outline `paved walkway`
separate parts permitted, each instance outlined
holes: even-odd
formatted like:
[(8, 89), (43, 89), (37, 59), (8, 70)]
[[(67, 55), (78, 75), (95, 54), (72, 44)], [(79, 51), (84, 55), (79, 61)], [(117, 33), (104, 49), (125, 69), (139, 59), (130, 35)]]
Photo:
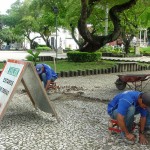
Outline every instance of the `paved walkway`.
[(150, 62), (150, 56), (144, 56), (140, 57), (127, 57), (123, 58), (119, 57), (102, 57), (103, 59), (114, 60), (124, 60), (133, 61), (146, 62)]
[[(26, 60), (26, 56), (30, 54), (27, 53), (27, 51), (0, 51), (0, 57), (1, 55), (0, 60), (1, 61), (10, 59), (25, 60)], [(56, 53), (52, 51), (53, 52), (41, 52), (39, 56), (49, 56), (56, 57)], [(58, 58), (66, 58), (66, 53), (60, 54), (58, 52), (57, 57)]]
[[(26, 52), (28, 51), (0, 51), (0, 61), (6, 60), (9, 59), (14, 59), (25, 60), (27, 55), (30, 55)], [(143, 56), (141, 57), (128, 57), (124, 58), (118, 57), (120, 58), (116, 57), (102, 57), (102, 59), (106, 59), (119, 60), (117, 59), (122, 60), (126, 60), (133, 61), (131, 60), (145, 62), (150, 62), (150, 57)], [(42, 52), (41, 51), (40, 56), (49, 56), (56, 57), (56, 53), (52, 51), (53, 52)], [(58, 53), (57, 56), (59, 58), (65, 58), (67, 57), (66, 54), (67, 53)]]
[[(63, 78), (58, 78), (57, 83), (61, 88), (57, 92), (52, 91), (49, 97), (55, 108), (61, 120), (59, 124), (56, 119), (49, 114), (44, 113), (39, 110), (35, 110), (27, 94), (22, 92), (22, 85), (20, 85), (17, 91), (9, 105), (4, 117), (1, 121), (0, 126), (0, 150), (142, 150), (140, 149), (146, 150), (150, 149), (150, 145), (143, 146), (138, 143), (138, 129), (133, 133), (137, 135), (137, 139), (134, 145), (129, 145), (123, 142), (123, 141), (118, 134), (109, 137), (108, 130), (107, 131), (109, 117), (106, 112), (107, 106), (107, 102), (116, 94), (120, 92), (115, 86), (114, 82), (116, 81), (118, 72), (111, 74), (101, 74), (99, 75)], [(129, 72), (136, 74), (142, 74), (149, 73), (150, 71), (140, 71), (136, 72)], [(144, 90), (149, 91), (150, 87), (149, 83)], [(128, 86), (125, 90), (129, 90)], [(122, 73), (126, 74), (127, 72)], [(150, 138), (149, 141), (150, 144)]]
[[(48, 96), (52, 102), (61, 121), (58, 123), (55, 118), (50, 115), (40, 111), (41, 110), (36, 111), (32, 105), (31, 101), (26, 93), (22, 93), (22, 85), (20, 85), (17, 91), (9, 105), (4, 117), (1, 122), (0, 127), (0, 150), (142, 150), (140, 149), (146, 150), (150, 149), (149, 145), (145, 146), (139, 145), (138, 140), (138, 129), (133, 133), (137, 135), (137, 140), (134, 145), (129, 145), (123, 142), (123, 139), (120, 138), (119, 134), (109, 136), (107, 128), (108, 126), (108, 121), (109, 117), (106, 112), (108, 100), (114, 96), (115, 94), (121, 92), (116, 89), (114, 82), (117, 78), (117, 74), (103, 74), (101, 75), (95, 75), (91, 76), (79, 77), (59, 78), (57, 81), (61, 87), (59, 91), (53, 92)], [(135, 73), (149, 73), (144, 71), (145, 72), (133, 72)], [(70, 95), (69, 93), (75, 93)], [(146, 88), (149, 90), (149, 87)], [(150, 144), (150, 138), (149, 141)]]

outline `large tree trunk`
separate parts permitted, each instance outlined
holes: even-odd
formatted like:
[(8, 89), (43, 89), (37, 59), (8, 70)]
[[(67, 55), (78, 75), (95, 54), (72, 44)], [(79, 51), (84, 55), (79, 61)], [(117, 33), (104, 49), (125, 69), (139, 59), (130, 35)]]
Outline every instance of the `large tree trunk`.
[(87, 27), (86, 21), (89, 17), (92, 11), (93, 7), (93, 6), (95, 3), (96, 2), (100, 2), (100, 0), (89, 0), (89, 3), (87, 3), (87, 0), (81, 0), (82, 7), (81, 14), (81, 15), (78, 22), (78, 28), (79, 32), (83, 39), (87, 42), (80, 50), (84, 52), (94, 52), (101, 48), (102, 47), (106, 44), (117, 39), (121, 34), (122, 29), (120, 21), (118, 14), (119, 13), (120, 13), (136, 4), (137, 0), (128, 0), (130, 1), (119, 5), (117, 5), (113, 7), (109, 10), (109, 15), (113, 23), (114, 27), (114, 29), (112, 33), (106, 36), (97, 36), (90, 33)]
[(85, 44), (86, 46), (87, 42), (83, 39), (78, 39), (80, 40), (76, 39), (75, 34), (75, 28), (71, 23), (70, 25), (71, 29), (71, 33), (72, 37), (78, 46), (80, 50), (81, 49), (82, 49)]
[(49, 41), (49, 36), (45, 36), (44, 34), (40, 34), (43, 40), (45, 41), (46, 45), (47, 46), (51, 48), (52, 48)]
[(49, 39), (50, 38), (46, 39), (46, 45), (51, 48), (50, 41), (49, 43)]

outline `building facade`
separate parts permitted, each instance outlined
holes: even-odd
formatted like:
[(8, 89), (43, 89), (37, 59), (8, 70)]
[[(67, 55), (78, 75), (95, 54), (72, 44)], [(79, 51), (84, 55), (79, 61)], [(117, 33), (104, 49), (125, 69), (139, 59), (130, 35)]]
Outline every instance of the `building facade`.
[[(56, 37), (56, 34), (57, 33), (52, 33), (52, 34), (49, 39), (50, 44), (55, 50), (55, 48), (60, 49), (58, 48), (64, 49), (68, 49), (68, 48), (72, 50), (77, 49), (78, 49), (78, 46), (72, 37), (70, 31), (67, 30), (62, 28), (58, 28), (57, 35)], [(41, 38), (36, 38), (35, 41), (36, 42), (41, 45), (46, 45), (45, 41)], [(30, 43), (26, 38), (23, 44), (26, 49), (30, 49)], [(29, 38), (33, 39), (34, 37), (41, 36), (37, 33), (33, 33), (29, 36), (32, 36)], [(76, 30), (75, 35), (78, 40), (79, 38), (79, 34), (77, 28)], [(57, 45), (56, 43), (56, 39), (57, 37)]]

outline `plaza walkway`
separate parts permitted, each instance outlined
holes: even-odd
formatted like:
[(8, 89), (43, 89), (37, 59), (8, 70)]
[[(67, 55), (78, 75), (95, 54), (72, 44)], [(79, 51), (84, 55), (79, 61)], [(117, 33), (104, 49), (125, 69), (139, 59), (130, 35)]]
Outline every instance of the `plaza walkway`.
[[(114, 82), (116, 81), (118, 73), (114, 73), (110, 74), (102, 74), (89, 76), (85, 76), (61, 78), (57, 79), (57, 83), (60, 87), (60, 90), (56, 91), (51, 91), (49, 98), (56, 110), (60, 119), (59, 124), (56, 119), (49, 114), (44, 113), (39, 110), (35, 110), (27, 94), (28, 93), (23, 92), (23, 87), (21, 83), (12, 99), (4, 116), (0, 123), (0, 150), (142, 150), (146, 150), (150, 149), (150, 144), (145, 146), (138, 143), (138, 130), (135, 130), (135, 134), (137, 135), (137, 139), (134, 145), (129, 145), (123, 142), (123, 141), (118, 134), (113, 135), (109, 136), (107, 128), (108, 126), (108, 121), (109, 117), (106, 112), (107, 108), (107, 104), (110, 99), (116, 94), (120, 92), (115, 86)], [(148, 69), (147, 71), (130, 72), (130, 73), (135, 74), (143, 74), (150, 73)], [(145, 87), (144, 91), (149, 91), (150, 87), (150, 83)], [(128, 86), (123, 90), (129, 90)], [(122, 72), (124, 74), (129, 73), (127, 72)], [(150, 143), (150, 139), (148, 135), (149, 143)]]
[[(26, 52), (28, 51), (0, 51), (0, 57), (1, 55), (0, 60), (1, 61), (11, 59), (26, 60), (26, 56), (30, 54)], [(39, 56), (49, 56), (56, 57), (56, 53), (52, 51), (53, 52), (41, 52)], [(66, 58), (66, 53), (60, 54), (58, 52), (57, 57), (58, 58)]]
[[(0, 51), (0, 61), (6, 60), (9, 59), (14, 59), (25, 60), (27, 55), (30, 55), (26, 52), (28, 51)], [(150, 62), (150, 57), (143, 56), (141, 57), (128, 57), (124, 58), (118, 57), (120, 58), (116, 57), (102, 57), (102, 59), (117, 60), (119, 59), (120, 60), (139, 61), (144, 62), (142, 61), (146, 62)], [(56, 57), (56, 53), (53, 51), (51, 52), (42, 52), (41, 51), (40, 56), (49, 56)], [(67, 58), (67, 57), (66, 53), (58, 53), (57, 56), (59, 58)]]
[[(41, 110), (36, 111), (33, 106), (27, 94), (22, 91), (22, 85), (20, 85), (9, 106), (4, 117), (1, 121), (0, 126), (0, 150), (142, 150), (140, 149), (146, 150), (150, 149), (149, 145), (145, 146), (139, 145), (138, 141), (138, 132), (136, 129), (134, 134), (137, 134), (137, 140), (134, 145), (129, 145), (125, 144), (118, 134), (113, 135), (109, 136), (107, 128), (109, 116), (107, 114), (107, 104), (110, 99), (116, 94), (120, 92), (115, 86), (114, 82), (117, 77), (117, 73), (111, 74), (105, 74), (89, 76), (81, 77), (77, 77), (59, 78), (57, 82), (61, 89), (57, 91), (52, 91), (49, 98), (53, 104), (60, 119), (60, 123), (58, 123), (56, 119), (49, 114), (39, 111)], [(139, 72), (129, 72), (132, 73), (149, 73), (149, 71), (141, 71)], [(150, 84), (145, 89), (146, 91), (150, 89)], [(128, 91), (128, 88), (124, 89)], [(150, 138), (149, 141), (150, 144)]]

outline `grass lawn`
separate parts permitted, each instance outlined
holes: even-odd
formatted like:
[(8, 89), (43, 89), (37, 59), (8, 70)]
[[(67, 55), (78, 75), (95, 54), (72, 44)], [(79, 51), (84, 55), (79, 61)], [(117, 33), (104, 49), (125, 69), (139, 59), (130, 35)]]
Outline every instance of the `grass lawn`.
[[(109, 68), (115, 65), (115, 62), (113, 61), (107, 61), (103, 60), (96, 62), (86, 62), (82, 63), (78, 62), (74, 63), (76, 62), (69, 62), (66, 60), (57, 60), (56, 65), (56, 69), (58, 74), (61, 71), (72, 71), (81, 70), (92, 69), (96, 69)], [(43, 62), (37, 62), (40, 63), (44, 63), (50, 65), (54, 70), (54, 62), (52, 61), (47, 61)], [(0, 68), (2, 69), (4, 65), (3, 63), (0, 63)]]
[[(97, 69), (104, 69), (114, 67), (112, 66), (116, 65), (117, 61), (101, 60), (102, 61), (92, 62), (82, 62), (84, 63), (76, 62), (77, 63), (73, 62), (69, 62), (66, 60), (57, 60), (56, 65), (56, 72), (59, 73), (62, 71), (70, 71), (85, 70), (90, 69), (88, 70)], [(54, 66), (54, 62), (52, 61), (47, 61), (43, 62), (37, 62), (40, 63), (44, 63), (49, 65), (54, 69), (55, 69)], [(138, 63), (138, 64), (146, 66), (144, 65), (148, 65), (149, 66), (150, 64), (146, 63)], [(0, 63), (0, 69), (2, 69), (4, 65), (3, 63)]]
[[(113, 61), (107, 61), (103, 60), (96, 62), (86, 62), (82, 63), (78, 62), (74, 63), (76, 62), (69, 62), (66, 60), (58, 60), (56, 63), (56, 69), (58, 74), (61, 71), (72, 71), (81, 70), (92, 69), (96, 69), (109, 68), (115, 65), (115, 62)], [(47, 61), (43, 62), (38, 62), (40, 63), (44, 63), (50, 65), (54, 70), (54, 62), (52, 61)]]

